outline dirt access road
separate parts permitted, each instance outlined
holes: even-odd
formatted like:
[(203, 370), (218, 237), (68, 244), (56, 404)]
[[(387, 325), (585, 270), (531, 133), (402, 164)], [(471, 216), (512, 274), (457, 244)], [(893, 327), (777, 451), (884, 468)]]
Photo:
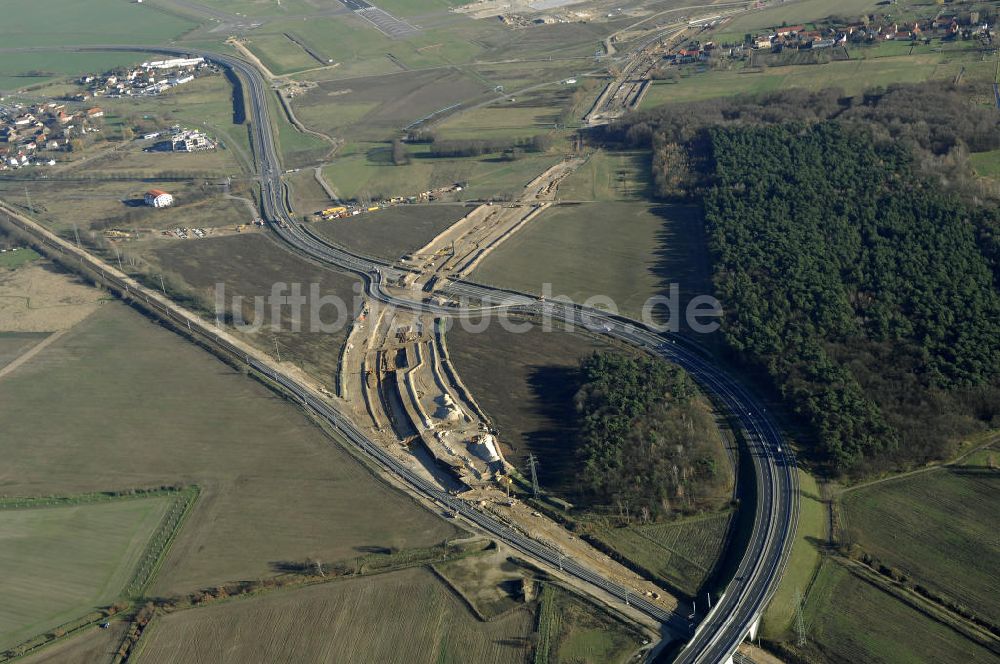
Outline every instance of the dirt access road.
[(548, 169), (529, 183), (516, 201), (502, 204), (487, 203), (476, 208), (403, 261), (420, 271), (409, 277), (405, 285), (412, 288), (432, 291), (444, 284), (446, 279), (459, 279), (465, 277), (490, 253), (552, 204), (555, 199), (558, 185), (587, 160), (587, 156), (570, 156)]

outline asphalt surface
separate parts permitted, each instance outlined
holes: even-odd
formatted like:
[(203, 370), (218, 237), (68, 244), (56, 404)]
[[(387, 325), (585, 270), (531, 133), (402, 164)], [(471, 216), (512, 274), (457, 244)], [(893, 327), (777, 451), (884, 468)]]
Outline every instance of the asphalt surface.
[[(781, 576), (794, 535), (798, 509), (795, 461), (783, 451), (782, 437), (764, 407), (739, 382), (713, 364), (709, 358), (677, 337), (657, 334), (637, 322), (595, 310), (542, 301), (530, 295), (500, 290), (462, 281), (442, 290), (445, 294), (478, 298), (487, 307), (504, 306), (530, 314), (544, 314), (612, 336), (682, 366), (739, 424), (755, 470), (757, 499), (753, 532), (735, 576), (707, 616), (701, 618), (693, 632), (688, 618), (665, 610), (540, 543), (529, 538), (431, 484), (389, 454), (310, 388), (231, 345), (207, 324), (195, 323), (198, 332), (279, 384), (304, 405), (332, 424), (346, 439), (419, 492), (530, 557), (545, 562), (618, 598), (654, 619), (676, 635), (690, 639), (675, 661), (685, 663), (719, 663), (728, 660), (762, 613)], [(291, 247), (310, 258), (362, 276), (371, 297), (399, 307), (453, 317), (457, 308), (404, 299), (386, 292), (382, 281), (398, 278), (404, 270), (324, 242), (294, 220), (285, 203), (280, 164), (267, 104), (268, 89), (261, 74), (248, 62), (232, 56), (179, 47), (101, 46), (66, 50), (125, 50), (201, 56), (234, 70), (243, 80), (249, 101), (253, 150), (261, 182), (262, 213), (275, 232)], [(178, 312), (147, 296), (147, 304), (169, 318), (180, 319)], [(129, 281), (107, 273), (105, 278), (121, 291), (129, 292)], [(192, 329), (190, 319), (177, 320)]]

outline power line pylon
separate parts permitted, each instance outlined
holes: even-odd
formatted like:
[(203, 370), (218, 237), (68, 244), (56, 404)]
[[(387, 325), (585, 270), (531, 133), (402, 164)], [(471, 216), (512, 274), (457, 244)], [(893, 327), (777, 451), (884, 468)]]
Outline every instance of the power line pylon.
[(533, 454), (529, 452), (528, 462), (530, 470), (533, 491), (533, 495), (536, 499), (539, 494), (539, 487), (537, 477), (537, 461)]

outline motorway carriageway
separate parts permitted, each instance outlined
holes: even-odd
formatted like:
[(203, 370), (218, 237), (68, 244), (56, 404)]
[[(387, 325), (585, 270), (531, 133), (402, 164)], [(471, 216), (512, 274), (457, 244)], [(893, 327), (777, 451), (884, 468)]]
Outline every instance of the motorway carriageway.
[[(699, 625), (675, 662), (716, 664), (727, 661), (758, 621), (780, 578), (794, 537), (798, 507), (798, 487), (794, 460), (782, 447), (782, 438), (765, 409), (738, 382), (711, 364), (702, 354), (673, 339), (654, 333), (637, 322), (578, 307), (545, 303), (533, 297), (464, 282), (452, 285), (452, 290), (530, 313), (547, 313), (554, 318), (590, 327), (659, 356), (684, 368), (738, 422), (756, 474), (756, 514), (751, 538), (732, 582)], [(614, 596), (663, 624), (668, 630), (683, 638), (690, 636), (688, 617), (667, 611), (542, 544), (519, 533), (419, 477), (358, 429), (353, 423), (316, 392), (220, 335), (211, 325), (195, 317), (82, 250), (31, 223), (30, 233), (46, 236), (48, 244), (81, 257), (122, 293), (142, 294), (151, 310), (198, 333), (234, 356), (243, 358), (257, 371), (268, 376), (341, 432), (348, 440), (416, 490), (527, 555), (555, 567)], [(369, 295), (388, 304), (443, 316), (462, 314), (455, 308), (414, 301), (387, 294), (382, 287), (382, 278), (398, 278), (403, 270), (342, 250), (305, 231), (284, 206), (283, 182), (268, 111), (267, 90), (262, 76), (250, 63), (229, 55), (177, 47), (122, 46), (64, 47), (68, 50), (143, 51), (201, 56), (236, 72), (245, 83), (250, 106), (253, 150), (261, 180), (262, 212), (276, 233), (290, 246), (310, 258), (359, 275), (365, 280)]]

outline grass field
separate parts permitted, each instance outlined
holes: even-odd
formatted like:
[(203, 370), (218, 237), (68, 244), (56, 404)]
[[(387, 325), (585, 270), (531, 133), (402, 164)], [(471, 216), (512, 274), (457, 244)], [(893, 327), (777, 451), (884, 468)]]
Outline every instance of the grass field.
[(449, 353), (459, 375), (481, 406), (496, 423), (505, 458), (523, 471), (529, 452), (539, 457), (539, 481), (547, 490), (565, 494), (575, 489), (573, 480), (575, 460), (573, 399), (577, 386), (572, 379), (581, 359), (596, 351), (611, 348), (607, 342), (587, 336), (559, 331), (545, 332), (538, 327), (524, 334), (508, 333), (496, 321), (480, 333), (471, 333), (457, 324), (446, 336)]
[(483, 58), (491, 44), (506, 44), (509, 32), (493, 22), (475, 21), (466, 17), (451, 15), (442, 21), (429, 22), (443, 26), (427, 25), (418, 32), (400, 40), (390, 39), (361, 17), (346, 13), (338, 16), (275, 20), (250, 34), (248, 45), (264, 62), (279, 67), (279, 72), (315, 69), (321, 64), (313, 58), (307, 59), (292, 51), (285, 33), (291, 34), (337, 65), (303, 74), (312, 78), (332, 79), (374, 75), (466, 63)]
[(471, 210), (462, 205), (405, 205), (384, 209), (372, 214), (360, 215), (351, 219), (316, 222), (313, 228), (323, 236), (355, 251), (394, 260), (421, 247), (443, 230), (450, 226)]
[[(148, 59), (148, 54), (120, 52), (75, 53), (71, 55), (57, 52), (37, 52), (35, 53), (5, 53), (0, 60), (0, 91), (15, 91), (65, 77), (106, 71), (115, 67), (122, 66)], [(0, 33), (5, 30), (0, 26)]]
[(32, 249), (27, 247), (22, 247), (15, 251), (10, 251), (0, 254), (0, 269), (15, 269), (40, 258), (40, 255)]
[(982, 177), (995, 178), (1000, 178), (1000, 149), (986, 152), (969, 154), (970, 161), (975, 172)]
[(466, 200), (519, 194), (524, 186), (558, 160), (557, 156), (546, 154), (528, 154), (515, 161), (509, 162), (500, 160), (497, 155), (463, 158), (429, 158), (420, 156), (426, 149), (420, 146), (410, 146), (413, 156), (409, 165), (395, 166), (389, 160), (390, 145), (362, 143), (353, 145), (324, 169), (324, 175), (340, 196), (351, 199), (364, 194), (374, 197), (380, 194), (409, 196), (460, 181), (468, 182), (468, 186), (459, 196)]
[(45, 333), (19, 332), (0, 332), (0, 369), (12, 362), (25, 352), (49, 336)]
[(690, 596), (695, 596), (702, 585), (708, 578), (722, 553), (731, 517), (729, 513), (694, 517), (675, 522), (668, 522), (639, 526), (601, 529), (596, 533), (598, 538), (627, 558), (656, 574), (669, 584)]
[(809, 645), (806, 650), (813, 651), (820, 661), (860, 663), (909, 664), (913, 662), (958, 663), (995, 661), (994, 655), (945, 626), (925, 616), (872, 585), (856, 577), (837, 563), (828, 559), (823, 564), (805, 603), (804, 618)]
[(604, 202), (558, 206), (546, 211), (489, 255), (470, 276), (476, 281), (540, 294), (545, 283), (551, 284), (551, 295), (566, 295), (579, 304), (596, 295), (611, 297), (621, 313), (639, 317), (646, 301), (653, 295), (668, 293), (670, 283), (678, 283), (682, 310), (692, 295), (708, 292), (708, 269), (698, 211), (692, 207), (621, 202)]
[(272, 73), (280, 75), (300, 71), (320, 64), (300, 46), (283, 34), (260, 34), (252, 36), (251, 40), (246, 44)]
[[(272, 355), (277, 338), (282, 360), (292, 362), (333, 385), (339, 370), (340, 349), (347, 336), (349, 323), (355, 312), (356, 286), (359, 282), (354, 278), (302, 260), (261, 234), (245, 234), (191, 241), (162, 244), (150, 258), (187, 290), (199, 297), (202, 302), (214, 303), (217, 284), (223, 284), (227, 295), (227, 309), (232, 310), (233, 296), (243, 296), (248, 308), (255, 298), (270, 296), (274, 284), (287, 284), (286, 291), (294, 284), (300, 284), (302, 294), (308, 297), (312, 284), (316, 284), (322, 295), (337, 295), (346, 306), (342, 312), (331, 306), (317, 310), (321, 323), (332, 325), (339, 320), (344, 326), (331, 332), (312, 326), (313, 307), (309, 302), (301, 308), (300, 331), (293, 330), (290, 307), (281, 307), (279, 320), (273, 319), (271, 306), (260, 307), (262, 328), (258, 332), (247, 335), (250, 341)], [(252, 324), (255, 314), (247, 309), (244, 313), (246, 324)], [(279, 330), (271, 330), (272, 323), (278, 324)]]
[(199, 4), (233, 14), (256, 17), (286, 16), (290, 14), (305, 14), (315, 11), (315, 6), (307, 0), (283, 0), (280, 4), (272, 0), (199, 0)]
[(744, 13), (722, 27), (722, 31), (739, 35), (759, 29), (801, 23), (825, 18), (832, 15), (854, 18), (863, 13), (875, 11), (877, 2), (873, 0), (844, 0), (835, 4), (827, 0), (802, 0), (792, 3), (782, 3), (764, 10)]
[(46, 647), (38, 652), (18, 659), (18, 664), (63, 664), (67, 662), (85, 662), (89, 664), (112, 664), (128, 624), (126, 621), (111, 621), (109, 629), (102, 629), (96, 625), (55, 644)]
[(161, 521), (171, 500), (163, 497), (70, 506), (0, 510), (0, 566), (4, 571), (0, 584), (0, 593), (5, 597), (0, 612), (0, 650), (87, 613), (96, 607), (113, 603), (128, 581), (145, 548), (147, 541)]
[(446, 67), (420, 71), (320, 82), (316, 88), (294, 99), (294, 107), (301, 120), (311, 127), (330, 134), (338, 134), (351, 141), (366, 140), (384, 140), (410, 124), (435, 112), (458, 103), (468, 104), (493, 98), (492, 87), (463, 68)]
[[(82, 2), (75, 0), (48, 0), (44, 2), (34, 2), (30, 0), (8, 0), (4, 4), (4, 19), (0, 26), (0, 41), (7, 47), (101, 44), (150, 44), (165, 43), (193, 28), (195, 24), (171, 14), (158, 11), (148, 5), (109, 0), (89, 0)], [(76, 54), (65, 54), (66, 58), (72, 60)]]
[(651, 179), (651, 155), (644, 151), (614, 151), (598, 150), (574, 173), (565, 179), (559, 186), (559, 197), (565, 200), (590, 201), (631, 201), (650, 198), (649, 183)]
[(623, 664), (632, 659), (643, 640), (640, 635), (603, 611), (596, 610), (565, 590), (547, 584), (542, 591), (540, 610), (538, 649), (548, 651), (536, 654), (534, 660), (536, 664)]
[[(115, 227), (138, 231), (172, 229), (179, 226), (211, 228), (249, 222), (253, 218), (242, 202), (224, 198), (222, 187), (199, 180), (171, 181), (125, 180), (71, 181), (57, 182), (38, 180), (29, 182), (0, 180), (0, 197), (13, 204), (26, 205), (25, 190), (31, 198), (33, 217), (64, 237), (74, 240), (74, 223), (83, 241), (97, 233), (90, 228), (93, 223), (102, 225), (110, 219)], [(168, 209), (156, 209), (139, 204), (145, 191), (158, 186), (174, 195), (176, 204)], [(127, 253), (139, 253), (141, 245), (124, 244), (121, 250)], [(173, 240), (155, 238), (156, 246)]]
[(354, 580), (324, 584), (269, 596), (179, 612), (156, 620), (143, 642), (139, 663), (148, 664), (182, 661), (191, 663), (238, 664), (249, 661), (325, 661), (369, 663), (428, 664), (472, 662), (487, 664), (520, 664), (527, 659), (532, 628), (532, 613), (527, 610), (516, 611), (492, 622), (479, 622), (450, 590), (427, 570), (419, 568)]
[(770, 92), (794, 87), (812, 90), (838, 86), (851, 95), (871, 87), (896, 83), (913, 83), (928, 80), (952, 80), (965, 67), (964, 80), (991, 80), (994, 72), (994, 63), (980, 61), (978, 56), (958, 53), (953, 55), (931, 54), (836, 61), (821, 65), (772, 67), (757, 71), (752, 70), (710, 71), (681, 78), (677, 83), (658, 82), (653, 84), (640, 107), (646, 109), (668, 103), (702, 100), (745, 93)]
[(779, 639), (786, 635), (791, 628), (796, 609), (795, 598), (797, 594), (804, 596), (808, 590), (821, 560), (818, 544), (827, 540), (828, 526), (828, 510), (819, 497), (819, 488), (813, 477), (800, 470), (799, 475), (800, 499), (800, 510), (795, 539), (787, 566), (775, 594), (763, 616), (762, 633), (766, 638)]
[(558, 129), (557, 125), (565, 123), (564, 112), (573, 105), (573, 87), (557, 85), (524, 93), (488, 105), (459, 112), (445, 119), (434, 127), (435, 134), (443, 138), (493, 138), (522, 137), (549, 133)]
[(242, 174), (234, 153), (224, 148), (191, 153), (177, 152), (147, 152), (142, 149), (149, 146), (148, 142), (128, 146), (109, 154), (100, 156), (86, 162), (86, 166), (78, 170), (93, 173), (98, 172), (102, 175), (133, 176), (137, 179), (162, 177), (166, 174), (171, 175), (180, 173), (211, 177), (228, 175), (238, 177)]
[(887, 565), (898, 568), (917, 582), (971, 609), (993, 623), (1000, 622), (1000, 584), (994, 571), (1000, 568), (1000, 550), (997, 546), (995, 526), (1000, 520), (1000, 472), (970, 467), (939, 470), (851, 491), (843, 495), (843, 512), (847, 538)]
[(331, 561), (355, 557), (366, 546), (428, 546), (454, 534), (455, 528), (381, 483), (282, 399), (173, 334), (149, 322), (120, 304), (106, 304), (27, 364), (0, 380), (0, 421), (4, 421), (4, 435), (0, 439), (0, 492), (9, 495), (50, 495), (181, 482), (197, 484), (203, 491), (167, 556), (150, 592), (167, 595), (236, 579), (252, 579), (272, 575), (275, 563), (315, 556)]

